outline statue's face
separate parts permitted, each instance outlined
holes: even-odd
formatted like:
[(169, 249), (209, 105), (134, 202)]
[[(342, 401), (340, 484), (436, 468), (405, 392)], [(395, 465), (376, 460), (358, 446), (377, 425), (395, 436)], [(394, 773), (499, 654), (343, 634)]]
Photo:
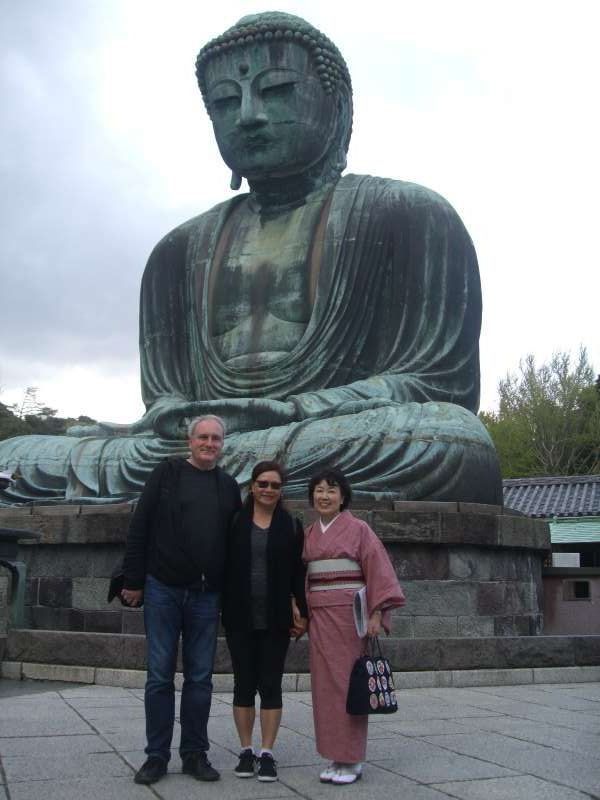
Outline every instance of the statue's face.
[(326, 95), (310, 61), (309, 52), (303, 47), (291, 41), (250, 45), (212, 57), (206, 68), (207, 99), (216, 139), (223, 159), (232, 170), (250, 180), (263, 180), (272, 177), (282, 177), (301, 173), (319, 161), (330, 148), (335, 126), (336, 104), (331, 95)]

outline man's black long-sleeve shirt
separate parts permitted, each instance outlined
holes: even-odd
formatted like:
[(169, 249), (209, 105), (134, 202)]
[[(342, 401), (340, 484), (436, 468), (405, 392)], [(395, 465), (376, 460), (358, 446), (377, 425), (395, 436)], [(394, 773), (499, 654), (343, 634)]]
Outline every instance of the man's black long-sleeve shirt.
[(240, 490), (235, 480), (218, 467), (207, 471), (199, 470), (184, 459), (180, 458), (161, 462), (151, 473), (141, 495), (130, 525), (124, 562), (124, 587), (128, 589), (143, 589), (146, 574), (150, 574), (165, 584), (221, 591), (229, 525), (232, 515), (241, 507)]

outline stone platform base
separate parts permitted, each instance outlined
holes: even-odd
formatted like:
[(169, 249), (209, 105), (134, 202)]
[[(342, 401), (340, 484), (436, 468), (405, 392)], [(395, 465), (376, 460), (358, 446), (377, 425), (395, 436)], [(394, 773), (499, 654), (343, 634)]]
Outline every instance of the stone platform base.
[[(382, 649), (389, 659), (395, 671), (411, 673), (477, 670), (533, 669), (567, 667), (600, 667), (600, 636), (537, 636), (533, 637), (492, 637), (433, 639), (402, 639), (391, 637), (381, 639)], [(145, 654), (145, 637), (136, 635), (24, 630), (11, 630), (8, 636), (4, 658), (6, 662), (132, 670), (144, 670), (146, 665)], [(286, 666), (287, 673), (309, 673), (307, 639), (290, 644)], [(215, 660), (215, 674), (229, 674), (232, 670), (228, 650), (224, 639), (219, 638)]]
[[(370, 507), (352, 508), (354, 514), (368, 522), (385, 545), (407, 596), (407, 606), (392, 613), (392, 635), (400, 639), (450, 639), (461, 637), (467, 642), (477, 638), (539, 635), (543, 630), (541, 564), (550, 547), (549, 527), (544, 521), (519, 516), (498, 506), (444, 502), (407, 502), (377, 501)], [(105, 506), (38, 506), (0, 509), (0, 526), (40, 532), (40, 543), (21, 545), (20, 556), (27, 566), (26, 625), (34, 629), (133, 634), (143, 634), (143, 618), (141, 612), (122, 608), (118, 602), (105, 603), (110, 573), (122, 557), (133, 504)], [(315, 514), (304, 502), (288, 502), (288, 509), (308, 524)]]

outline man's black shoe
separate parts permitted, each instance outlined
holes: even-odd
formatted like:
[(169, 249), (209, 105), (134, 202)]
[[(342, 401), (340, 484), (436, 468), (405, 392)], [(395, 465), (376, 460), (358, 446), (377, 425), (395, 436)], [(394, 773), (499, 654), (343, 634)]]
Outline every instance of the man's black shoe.
[(208, 760), (205, 752), (187, 754), (183, 759), (182, 768), (183, 773), (191, 775), (198, 780), (205, 781), (217, 781), (220, 777), (220, 773), (214, 768), (213, 768)]
[(259, 762), (259, 767), (257, 775), (259, 781), (264, 782), (270, 782), (277, 781), (278, 779), (276, 768), (276, 763), (271, 754), (266, 752), (261, 754), (258, 760)]
[(155, 783), (163, 777), (167, 772), (167, 763), (161, 758), (154, 756), (150, 756), (145, 762), (134, 776), (134, 782), (138, 784), (149, 785)]
[(256, 758), (252, 749), (247, 747), (246, 749), (242, 750), (239, 756), (239, 762), (234, 770), (234, 774), (238, 777), (242, 778), (253, 777), (255, 773), (255, 768)]

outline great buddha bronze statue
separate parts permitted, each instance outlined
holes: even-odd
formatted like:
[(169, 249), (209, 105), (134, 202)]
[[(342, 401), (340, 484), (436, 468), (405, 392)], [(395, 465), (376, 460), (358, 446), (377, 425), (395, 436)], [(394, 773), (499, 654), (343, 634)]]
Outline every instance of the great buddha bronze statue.
[(239, 194), (171, 231), (152, 251), (142, 280), (140, 315), (141, 382), (146, 415), (132, 426), (103, 425), (74, 430), (66, 437), (21, 437), (0, 443), (0, 469), (18, 470), (19, 481), (2, 495), (4, 502), (50, 499), (84, 502), (119, 499), (139, 492), (151, 468), (164, 457), (185, 452), (185, 423), (190, 417), (209, 412), (223, 416), (229, 429), (222, 466), (244, 482), (253, 464), (264, 457), (281, 459), (289, 470), (288, 495), (304, 495), (307, 480), (318, 464), (335, 463), (347, 474), (356, 494), (399, 498), (501, 502), (501, 484), (495, 449), (478, 418), (479, 378), (480, 283), (474, 247), (459, 217), (442, 197), (419, 185), (363, 175), (343, 175), (352, 126), (351, 79), (341, 54), (330, 40), (299, 17), (273, 12), (246, 17), (201, 50), (196, 63), (197, 78), (222, 157), (232, 171), (232, 189), (245, 177), (251, 191)]

